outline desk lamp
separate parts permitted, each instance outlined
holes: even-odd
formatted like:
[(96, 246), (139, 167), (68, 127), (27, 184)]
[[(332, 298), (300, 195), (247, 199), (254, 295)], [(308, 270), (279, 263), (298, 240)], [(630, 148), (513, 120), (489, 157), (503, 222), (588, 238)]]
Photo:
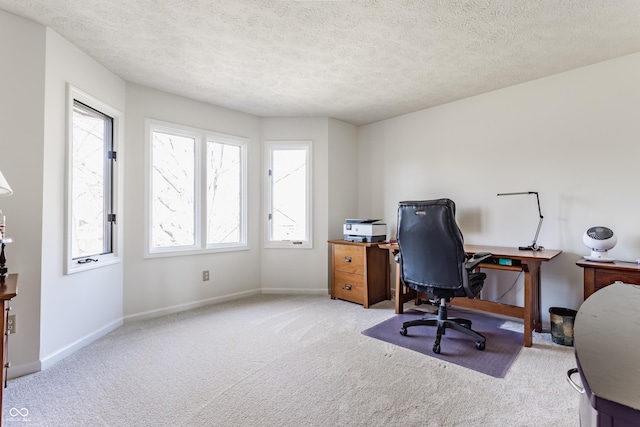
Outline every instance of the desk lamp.
[[(5, 264), (6, 262), (5, 251), (4, 251), (6, 243), (11, 242), (11, 239), (7, 239), (5, 235), (5, 226), (4, 215), (0, 212), (0, 220), (1, 224), (0, 239), (0, 283), (4, 286), (4, 280), (6, 276), (8, 270)], [(7, 181), (0, 170), (0, 197), (10, 196), (14, 193)]]
[(530, 194), (535, 194), (536, 196), (539, 214), (539, 221), (537, 229), (535, 236), (533, 240), (529, 246), (519, 246), (518, 249), (521, 250), (526, 250), (539, 251), (545, 249), (542, 247), (537, 245), (537, 240), (541, 227), (543, 220), (543, 216), (541, 212), (540, 204), (539, 199), (538, 192), (534, 192), (528, 191), (530, 192), (520, 192), (502, 193), (498, 193), (497, 196), (525, 195)]
[(13, 191), (7, 181), (3, 175), (1, 171), (0, 172), (0, 197), (7, 196), (13, 195)]

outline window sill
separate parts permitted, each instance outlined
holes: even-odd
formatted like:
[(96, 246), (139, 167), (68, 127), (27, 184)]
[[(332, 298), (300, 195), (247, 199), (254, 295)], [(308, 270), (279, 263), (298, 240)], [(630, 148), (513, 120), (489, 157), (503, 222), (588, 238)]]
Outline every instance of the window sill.
[(92, 262), (84, 264), (78, 264), (76, 259), (69, 264), (67, 266), (65, 274), (68, 275), (74, 274), (87, 271), (104, 267), (121, 263), (121, 259), (117, 257), (113, 256), (104, 256), (100, 257), (91, 257), (99, 260), (96, 262)]
[(267, 242), (264, 247), (266, 249), (313, 249), (312, 242), (305, 242), (295, 243), (292, 241), (284, 241), (282, 242)]
[(145, 252), (144, 259), (173, 257), (180, 256), (189, 256), (227, 252), (246, 251), (251, 248), (247, 245), (239, 245), (237, 246), (230, 246), (200, 249), (195, 249), (191, 248), (185, 249), (167, 249), (155, 252)]

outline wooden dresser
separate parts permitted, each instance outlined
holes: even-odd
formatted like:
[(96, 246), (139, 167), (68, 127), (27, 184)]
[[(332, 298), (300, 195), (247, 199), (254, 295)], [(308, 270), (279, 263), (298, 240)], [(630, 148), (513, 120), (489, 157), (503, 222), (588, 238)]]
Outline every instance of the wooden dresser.
[(362, 305), (366, 308), (378, 302), (391, 299), (390, 284), (390, 270), (388, 254), (387, 250), (379, 248), (379, 243), (359, 243), (340, 240), (330, 240), (331, 248), (331, 298), (347, 300)]
[(8, 329), (8, 319), (10, 307), (10, 300), (17, 295), (17, 274), (9, 274), (0, 286), (0, 300), (2, 300), (4, 310), (2, 316), (0, 316), (0, 327), (3, 332), (3, 341), (1, 353), (2, 367), (2, 383), (0, 386), (0, 425), (2, 425), (2, 406), (3, 390), (6, 383), (7, 369), (9, 366), (7, 359), (7, 345), (9, 332)]
[(596, 291), (615, 282), (623, 282), (623, 283), (640, 285), (640, 265), (636, 263), (618, 261), (612, 262), (597, 262), (580, 259), (576, 264), (584, 269), (584, 298), (585, 300)]

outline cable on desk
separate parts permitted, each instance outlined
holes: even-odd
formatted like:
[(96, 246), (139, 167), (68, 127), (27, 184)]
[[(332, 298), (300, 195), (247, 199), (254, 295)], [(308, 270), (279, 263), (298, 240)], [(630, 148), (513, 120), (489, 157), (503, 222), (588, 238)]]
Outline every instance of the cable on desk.
[(524, 272), (520, 271), (517, 276), (515, 280), (508, 290), (504, 292), (501, 296), (496, 299), (495, 299), (491, 302), (498, 302), (503, 298), (514, 288), (517, 283), (519, 279), (523, 273)]

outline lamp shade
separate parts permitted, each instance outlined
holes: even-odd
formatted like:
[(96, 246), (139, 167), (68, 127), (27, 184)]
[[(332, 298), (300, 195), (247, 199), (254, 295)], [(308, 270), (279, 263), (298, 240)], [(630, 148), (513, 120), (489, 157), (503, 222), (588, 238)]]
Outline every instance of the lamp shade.
[(0, 172), (0, 197), (7, 196), (13, 195), (13, 191), (7, 181), (3, 175), (1, 171)]

